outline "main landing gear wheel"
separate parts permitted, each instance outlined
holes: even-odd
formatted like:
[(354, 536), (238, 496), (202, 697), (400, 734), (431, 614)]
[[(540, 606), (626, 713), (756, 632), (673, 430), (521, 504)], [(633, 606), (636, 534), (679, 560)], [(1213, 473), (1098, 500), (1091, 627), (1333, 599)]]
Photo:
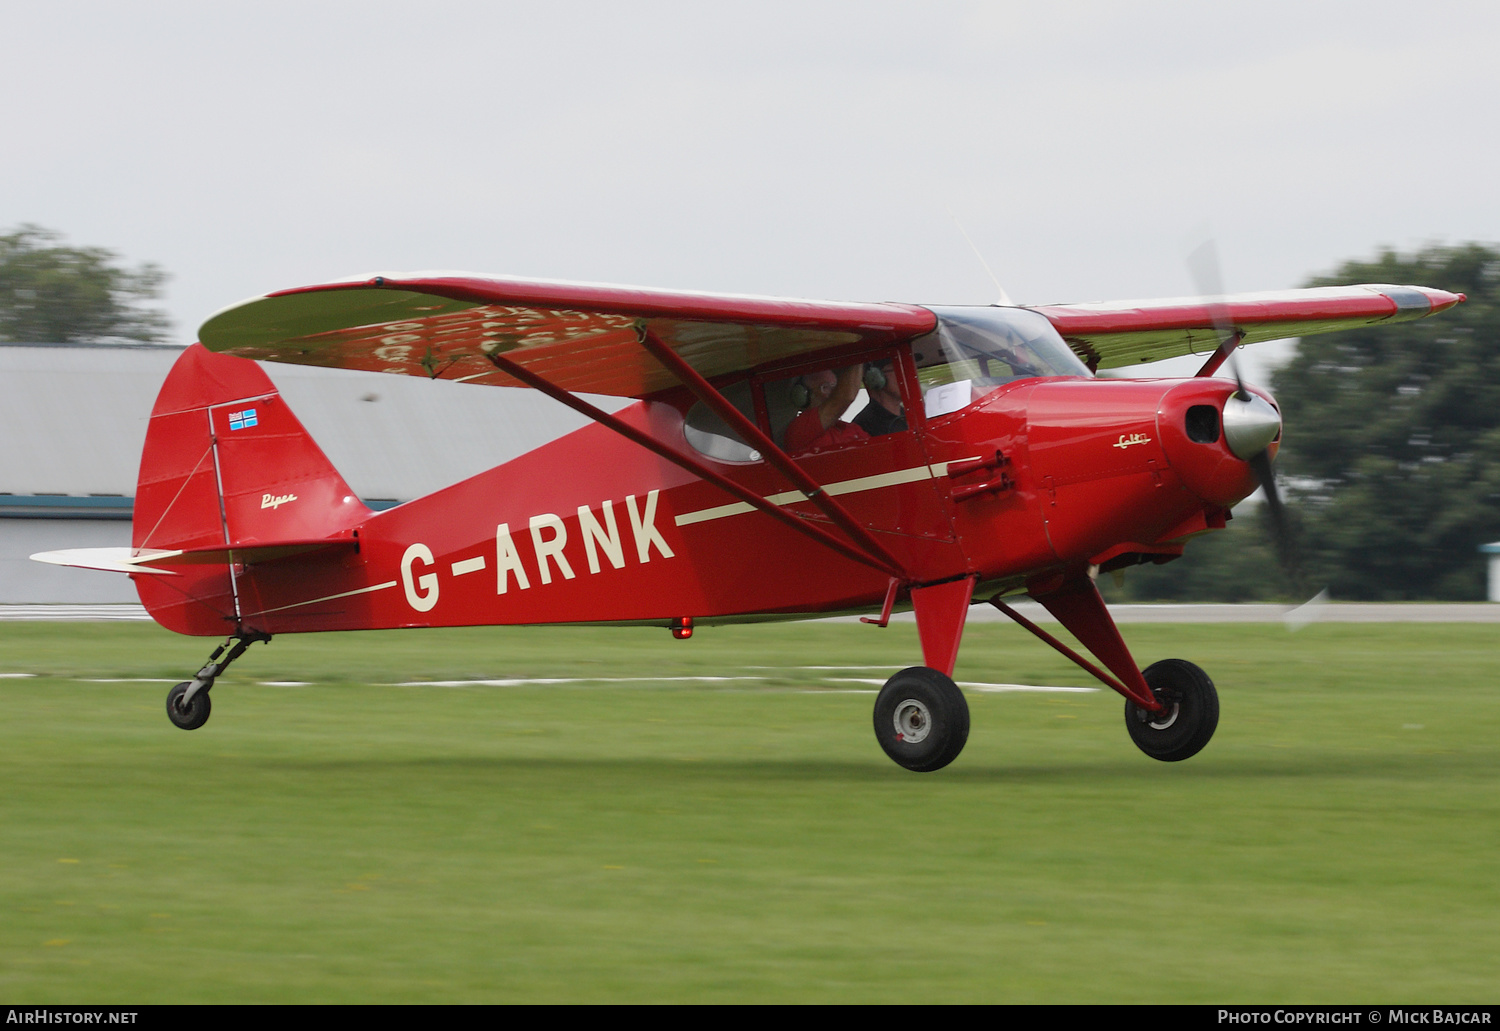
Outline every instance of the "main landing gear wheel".
[(173, 687), (168, 693), (166, 705), (167, 713), (172, 723), (180, 729), (193, 730), (201, 727), (208, 721), (211, 711), (209, 689), (205, 687), (197, 691), (185, 707), (180, 704), (192, 682), (182, 682)]
[(962, 751), (970, 730), (969, 710), (963, 693), (949, 677), (929, 667), (912, 667), (899, 672), (889, 679), (876, 698), (873, 721), (876, 737), (886, 754), (899, 765), (916, 772), (935, 771), (951, 763)]
[(1142, 672), (1153, 694), (1166, 708), (1154, 714), (1127, 700), (1125, 707), (1125, 722), (1131, 739), (1146, 755), (1164, 762), (1180, 761), (1195, 755), (1209, 742), (1216, 728), (1219, 716), (1219, 702), (1213, 682), (1201, 668), (1185, 659), (1167, 659), (1155, 663)]

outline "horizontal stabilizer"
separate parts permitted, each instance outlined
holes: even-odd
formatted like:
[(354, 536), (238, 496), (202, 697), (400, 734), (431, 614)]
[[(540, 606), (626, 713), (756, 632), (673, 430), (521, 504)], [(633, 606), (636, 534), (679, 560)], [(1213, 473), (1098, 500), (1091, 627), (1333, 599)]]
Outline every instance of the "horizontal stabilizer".
[(264, 542), (251, 546), (211, 546), (180, 550), (113, 548), (74, 549), (39, 553), (30, 556), (32, 560), (53, 564), (133, 574), (178, 575), (169, 567), (189, 565), (222, 565), (232, 563), (262, 563), (318, 551), (358, 549), (358, 542), (352, 537), (329, 539)]
[(147, 549), (137, 553), (136, 549), (125, 547), (107, 547), (103, 548), (68, 549), (31, 554), (31, 560), (50, 564), (115, 572), (166, 575), (178, 575), (169, 570), (152, 568), (143, 564), (163, 556), (174, 556), (182, 553), (178, 552)]

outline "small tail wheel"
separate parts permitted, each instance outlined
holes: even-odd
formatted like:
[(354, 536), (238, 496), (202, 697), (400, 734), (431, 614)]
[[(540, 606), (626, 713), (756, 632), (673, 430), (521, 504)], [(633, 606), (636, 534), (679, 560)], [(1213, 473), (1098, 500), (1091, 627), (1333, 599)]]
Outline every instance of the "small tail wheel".
[(1164, 762), (1180, 761), (1195, 755), (1209, 742), (1217, 726), (1219, 715), (1219, 702), (1213, 682), (1200, 667), (1183, 659), (1166, 659), (1153, 664), (1142, 673), (1153, 694), (1165, 707), (1161, 712), (1152, 713), (1127, 700), (1125, 707), (1125, 722), (1131, 739), (1146, 755)]
[(935, 771), (951, 763), (961, 752), (967, 740), (970, 724), (968, 705), (962, 692), (950, 678), (938, 671), (927, 667), (912, 667), (897, 673), (887, 681), (877, 697), (873, 720), (876, 737), (885, 753), (899, 765), (916, 772)]
[(167, 697), (166, 708), (169, 718), (174, 725), (183, 730), (194, 730), (203, 726), (209, 718), (211, 711), (211, 704), (208, 686), (198, 691), (184, 707), (181, 702), (191, 682), (182, 682), (172, 687)]

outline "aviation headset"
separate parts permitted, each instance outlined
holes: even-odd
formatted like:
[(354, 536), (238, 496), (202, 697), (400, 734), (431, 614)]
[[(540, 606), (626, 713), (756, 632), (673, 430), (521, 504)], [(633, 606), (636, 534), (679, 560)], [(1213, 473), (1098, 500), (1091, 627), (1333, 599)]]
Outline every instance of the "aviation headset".
[[(885, 389), (888, 381), (884, 372), (874, 363), (865, 363), (861, 382), (871, 394)], [(795, 408), (799, 411), (807, 410), (812, 400), (811, 391), (800, 374), (793, 382), (790, 388), (790, 398)]]

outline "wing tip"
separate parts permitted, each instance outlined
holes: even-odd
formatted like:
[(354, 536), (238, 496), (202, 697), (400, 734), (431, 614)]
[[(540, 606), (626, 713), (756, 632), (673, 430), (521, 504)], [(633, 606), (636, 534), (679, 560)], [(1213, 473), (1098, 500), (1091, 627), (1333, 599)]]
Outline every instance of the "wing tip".
[(1396, 322), (1420, 318), (1443, 311), (1467, 300), (1466, 294), (1430, 287), (1377, 284), (1373, 288), (1397, 307), (1392, 317)]
[(1427, 289), (1431, 305), (1431, 313), (1437, 313), (1467, 301), (1467, 294), (1460, 292), (1456, 293), (1437, 289)]

